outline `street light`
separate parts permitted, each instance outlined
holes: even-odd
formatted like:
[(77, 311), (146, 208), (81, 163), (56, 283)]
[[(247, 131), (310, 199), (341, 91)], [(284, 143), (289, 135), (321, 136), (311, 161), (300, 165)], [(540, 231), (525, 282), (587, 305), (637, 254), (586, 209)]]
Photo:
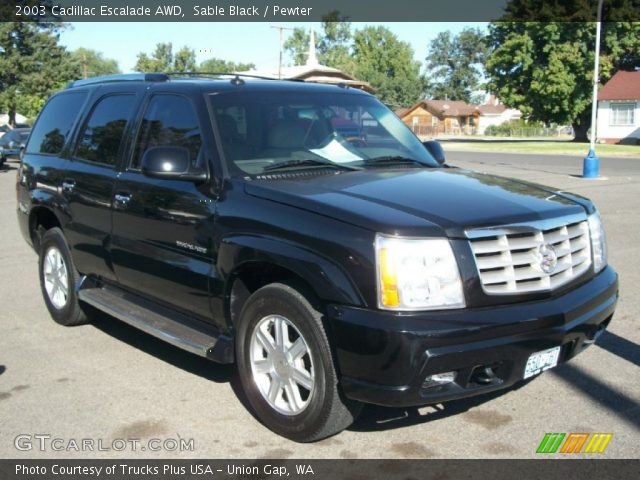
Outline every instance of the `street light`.
[(599, 158), (596, 154), (595, 149), (595, 144), (597, 133), (597, 125), (596, 121), (597, 115), (597, 103), (599, 72), (600, 41), (601, 35), (601, 27), (603, 0), (598, 0), (597, 12), (596, 35), (595, 56), (594, 65), (593, 90), (591, 124), (591, 128), (590, 149), (583, 161), (583, 178), (597, 178), (599, 175)]

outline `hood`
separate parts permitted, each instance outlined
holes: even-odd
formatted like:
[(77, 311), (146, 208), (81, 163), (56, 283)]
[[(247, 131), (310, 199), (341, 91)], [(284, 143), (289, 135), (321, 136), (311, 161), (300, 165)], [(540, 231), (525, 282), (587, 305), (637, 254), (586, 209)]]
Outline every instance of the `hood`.
[(245, 190), (250, 195), (286, 204), (327, 216), (374, 231), (412, 235), (439, 235), (443, 232), (450, 237), (463, 237), (465, 229), (544, 220), (566, 215), (585, 213), (585, 200), (549, 188), (526, 183), (511, 179), (454, 168), (428, 169), (401, 168), (397, 169), (371, 169), (337, 174), (299, 177), (293, 174), (289, 180), (286, 175), (277, 180), (257, 180), (246, 183)]

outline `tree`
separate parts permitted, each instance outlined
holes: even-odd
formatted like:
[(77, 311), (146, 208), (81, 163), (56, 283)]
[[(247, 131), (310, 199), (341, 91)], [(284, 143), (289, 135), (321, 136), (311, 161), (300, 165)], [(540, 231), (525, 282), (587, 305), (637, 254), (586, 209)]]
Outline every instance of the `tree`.
[(251, 63), (237, 63), (214, 57), (204, 61), (199, 65), (198, 71), (205, 72), (234, 73), (251, 70), (255, 69), (255, 64)]
[(94, 50), (82, 48), (80, 48), (70, 53), (70, 61), (74, 63), (78, 71), (78, 77), (85, 78), (104, 75), (121, 73), (116, 60), (104, 58), (103, 54)]
[(137, 55), (138, 59), (134, 68), (136, 71), (148, 73), (159, 72), (164, 72), (172, 70), (173, 62), (172, 43), (158, 43), (153, 54), (149, 57), (146, 53), (142, 52)]
[[(490, 52), (485, 66), (490, 80), (489, 85), (492, 92), (508, 105), (520, 109), (525, 116), (548, 123), (571, 124), (574, 129), (576, 141), (586, 141), (590, 120), (595, 38), (595, 26), (593, 22), (500, 22), (489, 24), (489, 42)], [(603, 24), (600, 82), (604, 84), (618, 69), (631, 69), (640, 66), (640, 22), (612, 22)]]
[(177, 72), (192, 72), (196, 71), (196, 61), (195, 54), (194, 50), (190, 49), (185, 46), (176, 53), (174, 58), (172, 71)]
[(44, 104), (48, 95), (77, 77), (77, 73), (70, 59), (70, 55), (62, 46), (58, 45), (58, 33), (61, 25), (33, 22), (0, 22), (0, 108), (7, 111), (10, 124), (15, 125), (15, 118), (17, 111), (29, 117), (35, 116)]
[(353, 55), (355, 63), (354, 75), (358, 78), (368, 82), (377, 89), (376, 94), (383, 102), (394, 108), (408, 106), (424, 96), (427, 85), (426, 78), (420, 73), (421, 63), (413, 59), (414, 51), (408, 43), (400, 41), (388, 28), (367, 26), (355, 32), (353, 43)]
[[(351, 30), (351, 23), (346, 21), (346, 17), (342, 16), (337, 11), (333, 11), (323, 17), (322, 26), (322, 31), (316, 35), (316, 46), (318, 63), (348, 72), (354, 70), (354, 63), (350, 53), (352, 35)], [(294, 65), (306, 65), (309, 48), (310, 37), (308, 29), (297, 27), (284, 43), (284, 49), (291, 57)]]
[(483, 69), (487, 49), (485, 35), (480, 29), (466, 28), (455, 36), (449, 31), (439, 33), (437, 37), (430, 42), (426, 59), (426, 64), (429, 76), (432, 81), (428, 93), (431, 97), (439, 99), (460, 100), (470, 103), (480, 103), (476, 93), (482, 85)]

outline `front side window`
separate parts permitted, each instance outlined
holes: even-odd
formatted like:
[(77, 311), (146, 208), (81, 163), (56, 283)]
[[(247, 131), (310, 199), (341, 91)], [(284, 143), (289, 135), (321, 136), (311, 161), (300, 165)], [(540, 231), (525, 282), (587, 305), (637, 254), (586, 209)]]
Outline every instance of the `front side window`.
[(60, 94), (54, 97), (46, 104), (35, 125), (26, 148), (26, 153), (58, 154), (61, 152), (72, 127), (85, 101), (87, 92), (72, 92)]
[(260, 175), (273, 171), (286, 162), (293, 167), (312, 167), (325, 164), (347, 168), (368, 168), (377, 160), (400, 158), (431, 167), (439, 166), (411, 130), (392, 112), (372, 96), (342, 92), (330, 93), (264, 92), (250, 92), (217, 94), (209, 96), (222, 149), (230, 174), (240, 176)]
[(635, 103), (611, 103), (611, 112), (610, 125), (615, 126), (627, 126), (634, 125)]
[(93, 110), (81, 133), (74, 157), (79, 159), (111, 166), (116, 166), (118, 159), (118, 155), (127, 122), (131, 115), (134, 105), (134, 95), (128, 94), (106, 96), (99, 101)]
[(201, 130), (197, 114), (191, 102), (185, 97), (169, 94), (161, 94), (153, 96), (147, 107), (139, 130), (131, 168), (140, 170), (143, 155), (149, 148), (163, 146), (185, 147), (190, 153), (191, 164), (195, 167), (201, 167), (203, 162), (202, 157), (202, 145)]

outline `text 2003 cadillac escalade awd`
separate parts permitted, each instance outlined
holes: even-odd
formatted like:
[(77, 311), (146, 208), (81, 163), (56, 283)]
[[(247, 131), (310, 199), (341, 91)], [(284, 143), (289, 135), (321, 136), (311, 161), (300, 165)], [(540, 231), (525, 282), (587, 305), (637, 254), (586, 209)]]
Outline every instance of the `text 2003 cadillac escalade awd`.
[(548, 188), (447, 166), (437, 142), (421, 143), (395, 115), (371, 95), (347, 87), (226, 77), (214, 79), (180, 79), (161, 74), (131, 75), (81, 80), (50, 98), (32, 131), (18, 175), (18, 220), (25, 238), (38, 251), (42, 292), (51, 316), (64, 326), (86, 322), (91, 306), (182, 348), (218, 362), (237, 362), (243, 387), (258, 418), (273, 431), (297, 441), (315, 441), (344, 429), (353, 421), (363, 402), (393, 406), (423, 405), (502, 389), (572, 358), (597, 338), (613, 316), (618, 294), (617, 274), (608, 265), (605, 236), (598, 212), (588, 199)]

